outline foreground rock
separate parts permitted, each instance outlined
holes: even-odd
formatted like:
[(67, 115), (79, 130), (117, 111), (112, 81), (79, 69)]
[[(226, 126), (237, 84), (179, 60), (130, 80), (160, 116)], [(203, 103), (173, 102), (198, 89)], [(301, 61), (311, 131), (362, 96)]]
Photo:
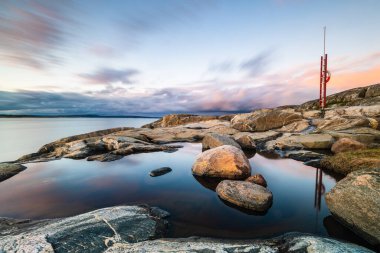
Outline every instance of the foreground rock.
[(150, 174), (151, 177), (155, 177), (163, 175), (168, 173), (172, 171), (173, 170), (169, 167), (161, 167), (163, 168), (159, 168), (151, 171)]
[(192, 172), (194, 175), (201, 176), (222, 178), (233, 179), (245, 179), (250, 175), (251, 171), (251, 167), (249, 162), (242, 150), (230, 145), (224, 145), (206, 151), (198, 155), (194, 164), (192, 167)]
[(0, 163), (0, 182), (5, 180), (17, 174), (26, 169), (26, 167), (22, 165), (18, 164), (2, 163)]
[(207, 238), (194, 237), (179, 239), (161, 239), (136, 243), (132, 244), (118, 243), (111, 247), (105, 252), (109, 253), (130, 252), (144, 252), (148, 253), (165, 252), (218, 252), (222, 253), (227, 252), (244, 252), (273, 253), (284, 252), (297, 253), (301, 252), (310, 253), (340, 253), (344, 252), (357, 253), (368, 253), (372, 251), (362, 247), (349, 243), (342, 242), (328, 238), (314, 236), (307, 234), (293, 233), (289, 233), (272, 239), (262, 240), (242, 240), (238, 241), (213, 239)]
[(371, 169), (380, 168), (380, 148), (375, 148), (373, 149), (368, 149), (353, 151), (339, 153), (333, 156), (328, 156), (324, 157), (321, 161), (321, 166), (326, 169), (345, 175), (349, 173), (357, 170), (366, 169)]
[(332, 145), (331, 150), (334, 154), (343, 152), (352, 151), (363, 149), (366, 147), (365, 145), (357, 141), (353, 140), (349, 138), (342, 138), (340, 139)]
[(333, 239), (297, 233), (289, 233), (272, 239), (262, 240), (246, 240), (242, 241), (211, 239), (207, 238), (193, 237), (181, 239), (162, 239), (167, 229), (167, 223), (165, 219), (169, 213), (157, 208), (153, 208), (134, 206), (121, 206), (102, 209), (68, 218), (36, 221), (0, 218), (0, 252), (16, 252), (55, 253), (90, 252), (98, 253), (105, 252), (202, 252), (311, 252), (343, 252), (364, 253), (373, 252), (367, 249), (353, 244), (341, 242)]
[(220, 198), (235, 205), (255, 211), (261, 212), (265, 212), (271, 206), (273, 197), (271, 192), (263, 186), (244, 181), (240, 181), (224, 180), (217, 185), (216, 191)]
[(340, 222), (365, 239), (373, 245), (380, 245), (380, 225), (379, 221), (380, 213), (380, 167), (376, 169), (365, 169), (351, 173), (342, 180), (338, 182), (334, 188), (330, 192), (326, 194), (326, 203), (331, 212)]
[(102, 252), (115, 243), (133, 243), (162, 237), (168, 223), (163, 219), (169, 214), (159, 209), (135, 206), (117, 206), (98, 210), (68, 218), (49, 220), (36, 221), (24, 220), (18, 220), (3, 218), (0, 219), (0, 252), (88, 252)]
[(256, 174), (254, 175), (253, 175), (247, 178), (245, 181), (259, 185), (264, 186), (262, 187), (267, 187), (267, 183), (264, 177), (260, 174)]
[(265, 131), (282, 127), (291, 123), (302, 120), (302, 116), (300, 114), (294, 113), (285, 112), (281, 110), (262, 110), (251, 113), (236, 115), (231, 121), (232, 127), (240, 131), (254, 132), (257, 131)]
[(232, 138), (228, 135), (224, 135), (215, 133), (213, 133), (205, 136), (202, 141), (202, 149), (205, 150), (210, 149), (221, 146), (226, 145), (228, 145), (233, 146), (237, 148), (241, 148), (241, 146)]

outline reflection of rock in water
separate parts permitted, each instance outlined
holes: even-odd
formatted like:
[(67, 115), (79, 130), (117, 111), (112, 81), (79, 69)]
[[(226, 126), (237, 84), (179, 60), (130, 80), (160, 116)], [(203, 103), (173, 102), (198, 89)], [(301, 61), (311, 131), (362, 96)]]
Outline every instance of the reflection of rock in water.
[(323, 224), (329, 236), (342, 240), (349, 241), (368, 248), (375, 250), (380, 250), (379, 248), (377, 249), (369, 244), (364, 240), (358, 236), (353, 232), (344, 226), (340, 223), (331, 215), (327, 216), (323, 219)]
[(193, 176), (200, 184), (206, 188), (211, 190), (215, 192), (217, 186), (220, 182), (224, 180), (225, 179), (220, 178), (216, 178), (204, 177), (193, 175)]
[(268, 210), (262, 212), (258, 211), (255, 211), (238, 206), (226, 201), (222, 199), (218, 196), (221, 201), (226, 205), (229, 207), (233, 208), (243, 213), (250, 215), (258, 216), (262, 216), (266, 215), (268, 211), (272, 205), (272, 202), (271, 205), (268, 209)]

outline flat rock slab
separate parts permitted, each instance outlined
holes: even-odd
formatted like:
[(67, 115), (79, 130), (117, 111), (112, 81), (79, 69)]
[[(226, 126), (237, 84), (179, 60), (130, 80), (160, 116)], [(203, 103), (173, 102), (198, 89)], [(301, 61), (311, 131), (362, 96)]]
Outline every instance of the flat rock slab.
[(72, 217), (59, 219), (37, 221), (19, 220), (0, 218), (0, 252), (34, 252), (38, 253), (57, 252), (103, 252), (115, 243), (133, 243), (162, 237), (166, 229), (167, 222), (163, 218), (169, 214), (156, 208), (152, 208), (137, 206), (118, 206), (97, 210)]
[(341, 223), (349, 228), (354, 232), (365, 239), (372, 244), (376, 245), (380, 244), (380, 172), (380, 168), (375, 169), (365, 169), (353, 172), (347, 175), (343, 180), (339, 181), (331, 191), (326, 194), (326, 202), (328, 207), (331, 212)]
[(169, 167), (161, 167), (163, 168), (159, 168), (151, 171), (150, 174), (151, 177), (155, 177), (163, 175), (168, 173), (172, 171), (173, 170)]
[(344, 252), (357, 253), (368, 253), (372, 251), (363, 247), (349, 243), (342, 242), (328, 238), (296, 233), (289, 233), (276, 238), (264, 240), (243, 240), (239, 241), (229, 240), (222, 240), (206, 238), (194, 237), (179, 239), (161, 239), (130, 244), (117, 243), (106, 251), (108, 253), (135, 252), (153, 253), (160, 252), (218, 252), (222, 253), (229, 252), (247, 252), (270, 253), (288, 252), (293, 253), (305, 252), (306, 253), (340, 253)]
[(26, 169), (26, 167), (22, 165), (18, 164), (6, 163), (0, 163), (0, 182), (5, 180), (17, 174)]
[(197, 156), (195, 162), (192, 167), (192, 172), (194, 175), (201, 176), (221, 178), (236, 179), (245, 179), (250, 175), (251, 171), (251, 167), (249, 162), (242, 150), (233, 146), (228, 145), (224, 145), (206, 151), (202, 153)]
[(254, 211), (263, 212), (270, 208), (273, 198), (272, 193), (266, 188), (260, 185), (245, 181), (240, 181), (224, 180), (217, 185), (216, 191), (220, 198), (231, 203), (241, 207), (249, 209)]

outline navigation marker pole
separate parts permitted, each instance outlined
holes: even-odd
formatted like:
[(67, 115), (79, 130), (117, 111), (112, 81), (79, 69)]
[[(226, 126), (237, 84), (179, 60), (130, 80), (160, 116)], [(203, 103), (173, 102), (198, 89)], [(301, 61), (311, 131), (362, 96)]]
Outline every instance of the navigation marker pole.
[(326, 25), (324, 28), (324, 45), (323, 56), (321, 56), (320, 69), (320, 96), (319, 103), (322, 113), (322, 117), (324, 116), (324, 112), (326, 105), (326, 88), (327, 82), (329, 82), (331, 75), (329, 71), (327, 69), (327, 61), (328, 57), (326, 53)]

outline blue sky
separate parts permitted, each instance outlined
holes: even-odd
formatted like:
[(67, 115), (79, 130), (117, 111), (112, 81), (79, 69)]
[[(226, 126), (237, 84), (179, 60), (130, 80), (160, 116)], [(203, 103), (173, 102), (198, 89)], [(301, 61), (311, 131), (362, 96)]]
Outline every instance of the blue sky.
[(0, 114), (105, 114), (109, 115), (139, 113), (219, 111), (247, 111), (260, 107), (271, 107), (286, 104), (296, 104), (318, 97), (319, 58), (323, 48), (323, 25), (327, 26), (327, 49), (330, 57), (329, 65), (333, 76), (328, 88), (329, 93), (380, 82), (380, 22), (378, 16), (380, 0), (347, 0), (325, 1), (297, 0), (227, 1), (207, 0), (71, 1), (20, 1), (2, 0), (0, 7)]

